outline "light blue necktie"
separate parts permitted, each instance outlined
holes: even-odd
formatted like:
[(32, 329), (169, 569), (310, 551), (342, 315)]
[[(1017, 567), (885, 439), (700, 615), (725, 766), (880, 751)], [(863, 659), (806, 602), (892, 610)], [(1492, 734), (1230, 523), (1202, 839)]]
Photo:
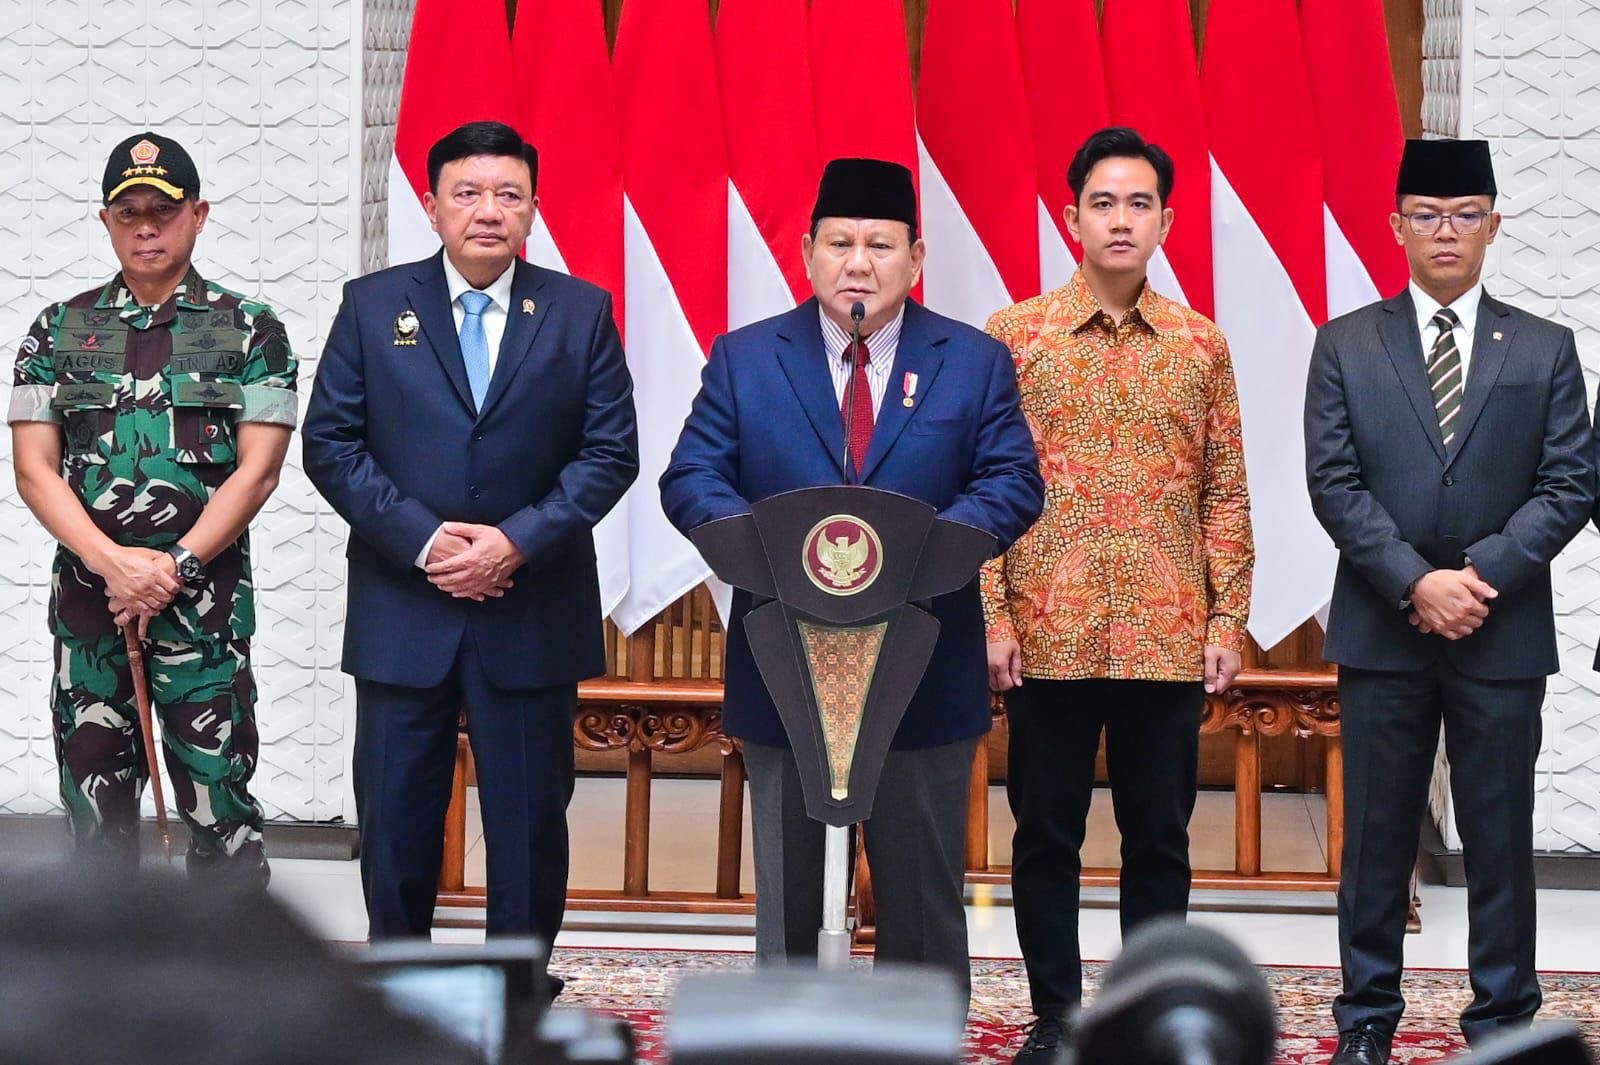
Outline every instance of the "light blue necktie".
[(481, 410), (490, 380), (489, 348), (483, 322), (483, 314), (492, 300), (488, 294), (475, 290), (468, 290), (457, 297), (465, 313), (460, 332), (460, 342), (470, 389), (476, 409)]

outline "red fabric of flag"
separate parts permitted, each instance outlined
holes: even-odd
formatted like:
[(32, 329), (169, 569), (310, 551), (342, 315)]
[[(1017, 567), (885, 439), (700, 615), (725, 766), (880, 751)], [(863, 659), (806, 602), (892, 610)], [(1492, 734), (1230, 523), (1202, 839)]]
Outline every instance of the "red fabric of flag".
[(622, 223), (623, 170), (607, 43), (601, 9), (591, 0), (520, 0), (512, 40), (518, 96), (526, 134), (539, 151), (539, 209), (568, 272), (603, 287), (612, 294), (616, 322), (624, 323), (624, 269)]
[(1209, 154), (1194, 43), (1194, 32), (1187, 0), (1104, 0), (1100, 37), (1112, 122), (1136, 128), (1147, 140), (1161, 145), (1175, 160), (1176, 178), (1171, 204), (1176, 222), (1164, 248), (1190, 305), (1210, 318), (1214, 313)]
[(800, 236), (807, 232), (821, 168), (817, 144), (806, 0), (723, 0), (718, 11), (715, 40), (731, 179), (797, 301), (802, 301), (812, 294), (800, 250)]

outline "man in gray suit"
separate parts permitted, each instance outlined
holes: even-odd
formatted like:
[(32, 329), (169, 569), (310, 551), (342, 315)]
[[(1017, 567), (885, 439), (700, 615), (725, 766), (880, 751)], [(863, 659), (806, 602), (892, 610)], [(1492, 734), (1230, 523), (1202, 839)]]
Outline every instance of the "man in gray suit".
[(1404, 1006), (1400, 985), (1409, 882), (1442, 720), (1467, 868), (1472, 1001), (1460, 1018), (1469, 1042), (1531, 1020), (1542, 1000), (1534, 967), (1535, 900), (1532, 855), (1533, 774), (1546, 676), (1558, 669), (1549, 564), (1588, 519), (1596, 495), (1588, 409), (1572, 331), (1485, 295), (1479, 282), (1485, 255), (1501, 224), (1486, 141), (1410, 141), (1403, 156), (1391, 225), (1407, 253), (1412, 279), (1406, 291), (1328, 323), (1317, 334), (1307, 388), (1305, 423), (1308, 484), (1315, 512), (1340, 552), (1324, 654), (1340, 666), (1346, 824), (1338, 907), (1343, 990), (1332, 1007), (1341, 1038), (1331, 1065), (1383, 1065)]

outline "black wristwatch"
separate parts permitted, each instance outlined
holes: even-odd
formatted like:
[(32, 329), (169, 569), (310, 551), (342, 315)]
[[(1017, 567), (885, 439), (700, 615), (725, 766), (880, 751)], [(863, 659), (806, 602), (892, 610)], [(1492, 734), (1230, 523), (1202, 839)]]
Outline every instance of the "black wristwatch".
[(186, 586), (193, 587), (203, 584), (206, 579), (206, 569), (195, 553), (179, 544), (167, 547), (166, 552), (174, 559), (177, 575)]

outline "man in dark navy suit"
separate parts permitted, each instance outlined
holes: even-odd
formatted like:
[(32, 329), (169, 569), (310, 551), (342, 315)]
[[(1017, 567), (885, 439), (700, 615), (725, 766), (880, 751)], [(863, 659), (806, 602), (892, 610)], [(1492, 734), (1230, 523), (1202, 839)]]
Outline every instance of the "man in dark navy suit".
[[(911, 174), (903, 166), (851, 158), (827, 165), (803, 251), (816, 297), (792, 311), (718, 338), (661, 488), (665, 514), (685, 534), (707, 522), (747, 512), (752, 502), (790, 490), (849, 481), (914, 497), (938, 508), (939, 516), (985, 530), (1003, 551), (1040, 515), (1044, 490), (1032, 439), (1023, 415), (1009, 351), (979, 331), (928, 311), (908, 298), (924, 261)], [(906, 712), (884, 768), (865, 838), (879, 907), (877, 957), (943, 966), (967, 986), (969, 975), (963, 891), (967, 791), (974, 751), (991, 724), (985, 633), (976, 577), (967, 587), (931, 602), (941, 630), (927, 673)], [(814, 954), (822, 909), (823, 825), (807, 818), (797, 767), (778, 714), (753, 661), (741, 618), (752, 607), (749, 593), (736, 591), (727, 632), (725, 728), (743, 741), (751, 788), (756, 870), (758, 958), (769, 961)], [(851, 307), (863, 303), (862, 344), (851, 341)], [(851, 448), (843, 467), (847, 424)]]
[(363, 883), (372, 937), (427, 935), (432, 922), (459, 716), (463, 706), (477, 769), (488, 861), (487, 927), (490, 934), (533, 934), (551, 943), (562, 922), (568, 865), (566, 810), (574, 782), (572, 727), (578, 680), (603, 673), (603, 637), (591, 529), (623, 495), (639, 468), (632, 387), (608, 295), (598, 287), (517, 259), (536, 214), (537, 152), (506, 125), (478, 121), (447, 134), (429, 153), (426, 210), (445, 247), (430, 259), (378, 272), (349, 283), (319, 366), (306, 420), (304, 466), (313, 483), (351, 527), (343, 667), (356, 678), (357, 728), (354, 761)]
[(1324, 652), (1340, 669), (1346, 824), (1338, 908), (1343, 990), (1332, 1007), (1341, 1038), (1332, 1065), (1383, 1065), (1404, 1006), (1401, 978), (1409, 885), (1442, 723), (1467, 871), (1470, 976), (1474, 995), (1460, 1021), (1469, 1043), (1530, 1021), (1542, 1002), (1535, 966), (1533, 796), (1546, 676), (1558, 668), (1549, 563), (1585, 523), (1596, 495), (1588, 406), (1572, 330), (1493, 299), (1479, 281), (1487, 252), (1501, 225), (1489, 148), (1485, 141), (1408, 141), (1402, 162), (1391, 225), (1408, 258), (1412, 282), (1399, 294), (1329, 322), (1317, 332), (1304, 407), (1308, 484), (1314, 510), (1340, 552)]

